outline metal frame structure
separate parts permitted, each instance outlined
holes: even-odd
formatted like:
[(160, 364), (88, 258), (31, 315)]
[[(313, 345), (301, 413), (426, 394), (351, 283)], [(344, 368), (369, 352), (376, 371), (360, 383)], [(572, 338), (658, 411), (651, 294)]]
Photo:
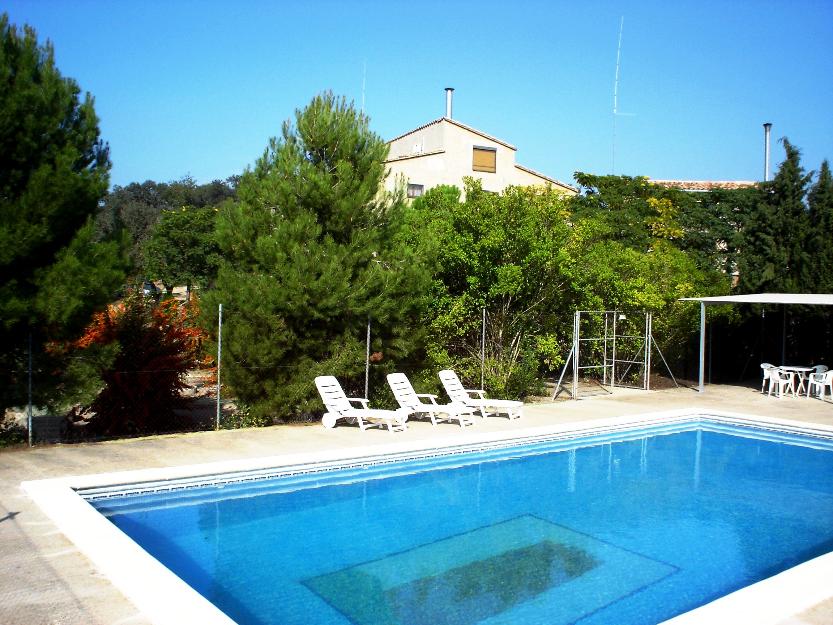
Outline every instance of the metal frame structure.
[[(706, 323), (706, 305), (735, 304), (753, 304), (794, 305), (833, 305), (833, 294), (760, 293), (739, 295), (682, 298), (678, 301), (696, 301), (700, 303), (700, 328), (698, 389), (701, 393), (705, 391), (705, 383)], [(782, 329), (782, 360), (786, 360), (785, 329)]]
[[(620, 322), (628, 318), (622, 310), (583, 310), (574, 313), (572, 346), (555, 388), (552, 398), (555, 399), (562, 390), (566, 390), (562, 382), (568, 369), (572, 363), (572, 383), (569, 392), (573, 399), (578, 399), (578, 379), (582, 370), (602, 370), (602, 387), (611, 394), (616, 386), (633, 388), (632, 384), (621, 383), (634, 365), (642, 367), (642, 382), (640, 388), (650, 391), (650, 377), (652, 350), (652, 345), (656, 348), (675, 384), (677, 384), (652, 334), (652, 313), (644, 311), (644, 331), (642, 335), (620, 333)], [(588, 319), (591, 315), (602, 316), (604, 326), (602, 335), (581, 337), (581, 324), (583, 315)], [(590, 364), (584, 364), (582, 344), (602, 342), (602, 363), (593, 362), (591, 357)], [(623, 339), (642, 340), (641, 345), (629, 358), (621, 358), (618, 350)], [(624, 366), (624, 372), (617, 377), (617, 366)]]

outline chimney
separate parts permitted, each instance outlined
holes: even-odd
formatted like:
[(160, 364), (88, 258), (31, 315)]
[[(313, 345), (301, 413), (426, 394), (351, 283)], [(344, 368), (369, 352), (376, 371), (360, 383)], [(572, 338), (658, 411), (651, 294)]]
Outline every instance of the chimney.
[(454, 88), (450, 87), (445, 87), (446, 97), (446, 110), (445, 117), (452, 120), (452, 104), (453, 94)]
[(765, 144), (764, 167), (764, 182), (769, 181), (770, 163), (770, 134), (772, 123), (768, 122), (763, 124), (764, 130)]

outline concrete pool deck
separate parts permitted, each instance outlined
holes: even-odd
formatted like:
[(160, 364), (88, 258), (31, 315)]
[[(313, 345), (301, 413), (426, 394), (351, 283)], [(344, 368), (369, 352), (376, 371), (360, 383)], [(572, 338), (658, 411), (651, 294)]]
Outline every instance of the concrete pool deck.
[[(392, 442), (451, 441), (468, 431), (450, 423), (433, 427), (429, 421), (409, 422), (409, 431), (392, 435), (382, 430), (359, 431), (357, 427), (343, 426), (328, 430), (319, 425), (291, 426), (170, 435), (88, 444), (47, 446), (0, 452), (0, 622), (7, 624), (63, 624), (142, 625), (150, 623), (51, 522), (20, 488), (21, 481), (67, 476), (202, 463), (388, 444)], [(580, 400), (526, 405), (523, 420), (490, 419), (475, 426), (478, 432), (522, 431), (530, 428), (682, 408), (730, 411), (833, 426), (833, 403), (803, 398), (770, 399), (747, 387), (709, 386), (703, 395), (685, 388), (646, 392), (622, 390), (613, 395)], [(785, 621), (780, 625), (819, 625), (833, 623), (833, 597)]]

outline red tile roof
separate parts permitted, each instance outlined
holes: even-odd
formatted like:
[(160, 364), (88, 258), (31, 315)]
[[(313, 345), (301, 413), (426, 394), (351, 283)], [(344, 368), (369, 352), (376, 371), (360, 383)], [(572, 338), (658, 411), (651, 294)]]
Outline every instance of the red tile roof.
[(661, 180), (649, 179), (649, 183), (666, 188), (673, 188), (686, 191), (708, 191), (720, 189), (723, 190), (731, 190), (755, 187), (759, 183), (752, 181), (702, 181), (680, 180)]

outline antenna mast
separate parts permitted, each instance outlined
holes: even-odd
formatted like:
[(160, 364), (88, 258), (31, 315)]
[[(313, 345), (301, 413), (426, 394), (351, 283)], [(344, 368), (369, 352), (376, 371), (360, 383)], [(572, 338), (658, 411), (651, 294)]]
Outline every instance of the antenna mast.
[(619, 29), (617, 50), (614, 88), (613, 103), (613, 126), (612, 149), (612, 167), (611, 174), (615, 174), (616, 139), (616, 119), (619, 114), (618, 107), (618, 92), (620, 68), (621, 49), (623, 28), (624, 16), (621, 16)]
[(361, 113), (364, 114), (365, 110), (365, 98), (366, 76), (366, 58), (363, 62), (363, 73), (361, 95)]

